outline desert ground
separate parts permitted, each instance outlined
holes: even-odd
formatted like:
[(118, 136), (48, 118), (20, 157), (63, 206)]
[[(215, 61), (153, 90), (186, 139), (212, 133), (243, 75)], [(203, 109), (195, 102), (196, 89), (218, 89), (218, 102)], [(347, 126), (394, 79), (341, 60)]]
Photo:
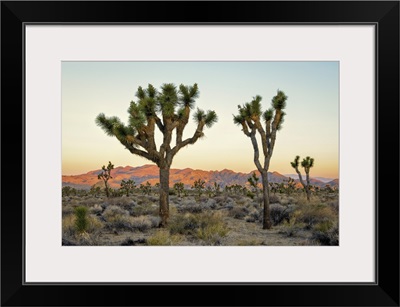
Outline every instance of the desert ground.
[(135, 189), (127, 195), (117, 191), (108, 197), (99, 189), (95, 191), (77, 190), (64, 186), (62, 201), (62, 245), (67, 246), (81, 245), (104, 246), (140, 246), (159, 245), (182, 246), (252, 246), (256, 245), (275, 246), (311, 246), (322, 245), (339, 246), (339, 213), (338, 190), (322, 189), (313, 192), (309, 202), (303, 190), (270, 192), (270, 201), (272, 228), (267, 230), (262, 228), (263, 211), (261, 193), (250, 193), (244, 189), (228, 189), (217, 191), (205, 190), (201, 192), (189, 189), (178, 192), (173, 189), (170, 190), (170, 215), (168, 224), (165, 228), (160, 227), (158, 191), (156, 187), (146, 189)]

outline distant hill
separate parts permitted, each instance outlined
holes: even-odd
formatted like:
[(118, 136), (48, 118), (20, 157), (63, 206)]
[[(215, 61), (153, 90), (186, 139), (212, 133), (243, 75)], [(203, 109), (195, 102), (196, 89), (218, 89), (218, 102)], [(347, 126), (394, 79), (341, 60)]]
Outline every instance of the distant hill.
[[(246, 185), (248, 179), (253, 172), (247, 173), (236, 172), (226, 169), (219, 171), (207, 171), (188, 168), (183, 169), (170, 169), (170, 186), (177, 182), (183, 182), (186, 187), (190, 187), (196, 179), (201, 179), (210, 184), (217, 182), (223, 187), (234, 184)], [(137, 185), (148, 181), (153, 185), (159, 181), (159, 170), (157, 166), (153, 165), (145, 165), (137, 167), (127, 166), (124, 167), (120, 166), (115, 168), (110, 172), (113, 178), (109, 180), (110, 187), (119, 188), (121, 180), (134, 180)], [(94, 185), (103, 185), (102, 181), (98, 179), (97, 175), (102, 171), (100, 169), (89, 172), (85, 174), (75, 175), (62, 175), (62, 186), (70, 186), (79, 189), (88, 189)], [(269, 181), (278, 183), (286, 181), (290, 178), (277, 172), (269, 172)], [(332, 183), (326, 183), (320, 180), (311, 178), (311, 184), (323, 187), (327, 184), (334, 186), (334, 184), (338, 185), (338, 178), (330, 182)], [(256, 171), (259, 178), (260, 176), (259, 172)], [(298, 178), (293, 176), (293, 179)]]

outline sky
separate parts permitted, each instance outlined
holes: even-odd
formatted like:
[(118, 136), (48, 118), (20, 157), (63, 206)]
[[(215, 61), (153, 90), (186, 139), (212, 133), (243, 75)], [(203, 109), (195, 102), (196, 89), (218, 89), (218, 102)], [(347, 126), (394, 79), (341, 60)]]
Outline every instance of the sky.
[[(138, 166), (154, 163), (132, 154), (114, 137), (107, 136), (95, 122), (95, 118), (99, 113), (120, 118), (124, 123), (128, 122), (128, 108), (131, 100), (136, 101), (135, 94), (139, 86), (146, 87), (151, 84), (158, 89), (165, 83), (192, 85), (197, 82), (200, 94), (194, 106), (206, 110), (214, 110), (218, 116), (218, 121), (213, 127), (204, 129), (205, 137), (193, 144), (182, 148), (174, 158), (171, 168), (189, 168), (207, 170), (217, 170), (228, 169), (238, 172), (248, 173), (256, 169), (253, 160), (254, 151), (250, 140), (233, 121), (233, 115), (237, 114), (237, 106), (251, 101), (254, 96), (259, 95), (263, 98), (261, 102), (264, 111), (271, 107), (271, 98), (281, 89), (288, 97), (285, 111), (286, 115), (282, 129), (278, 131), (269, 171), (276, 171), (282, 174), (293, 174), (294, 170), (290, 164), (298, 154), (301, 160), (307, 156), (314, 157), (315, 163), (309, 174), (314, 177), (338, 178), (339, 168), (339, 62), (237, 62), (72, 62), (64, 61), (62, 65), (62, 175), (82, 174), (102, 167), (110, 161), (116, 166)], [(196, 126), (191, 119), (184, 132), (184, 137), (192, 136)], [(158, 147), (161, 141), (161, 133), (158, 133), (156, 139)]]

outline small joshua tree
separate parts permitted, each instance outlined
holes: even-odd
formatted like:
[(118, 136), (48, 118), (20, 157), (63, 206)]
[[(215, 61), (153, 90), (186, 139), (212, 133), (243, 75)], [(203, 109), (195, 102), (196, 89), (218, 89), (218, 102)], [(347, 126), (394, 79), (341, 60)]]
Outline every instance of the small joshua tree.
[[(251, 187), (252, 187), (253, 193), (255, 193), (258, 200), (259, 198), (259, 190), (258, 186), (259, 176), (258, 178), (255, 172), (253, 172), (251, 177), (248, 178), (248, 181)], [(260, 205), (261, 207), (262, 203), (260, 200)]]
[[(268, 171), (276, 140), (277, 131), (281, 129), (285, 114), (283, 110), (286, 106), (287, 97), (283, 91), (278, 90), (277, 95), (272, 98), (272, 107), (264, 112), (262, 112), (261, 103), (262, 97), (257, 95), (250, 103), (246, 103), (242, 106), (238, 105), (238, 114), (233, 117), (234, 123), (242, 127), (242, 132), (251, 139), (254, 152), (253, 160), (258, 170), (261, 174), (263, 190), (263, 200), (264, 204), (263, 213), (263, 229), (270, 229), (272, 225), (270, 217), (269, 192)], [(260, 151), (256, 134), (260, 134), (261, 140), (263, 158), (260, 163)]]
[(177, 193), (179, 198), (181, 198), (182, 194), (184, 191), (184, 184), (182, 182), (178, 182), (176, 183), (175, 183), (173, 187), (176, 192)]
[(193, 189), (197, 192), (198, 196), (198, 198), (200, 198), (202, 194), (204, 189), (205, 189), (205, 181), (201, 179), (196, 180), (193, 184), (192, 187), (192, 189)]
[(288, 195), (292, 194), (295, 190), (296, 188), (296, 184), (294, 179), (290, 177), (289, 178), (287, 182), (286, 188), (285, 188), (287, 195)]
[(111, 174), (111, 170), (115, 167), (114, 166), (110, 161), (107, 167), (107, 169), (103, 164), (101, 173), (98, 175), (98, 179), (102, 179), (104, 181), (105, 187), (106, 196), (109, 197), (110, 197), (110, 193), (109, 189), (108, 180), (112, 178)]
[(151, 183), (147, 181), (146, 184), (140, 184), (140, 187), (139, 187), (143, 194), (144, 195), (150, 195), (151, 189)]
[(291, 165), (295, 170), (299, 177), (300, 182), (302, 185), (305, 191), (307, 196), (307, 200), (310, 201), (310, 197), (311, 193), (310, 188), (310, 181), (309, 174), (310, 170), (314, 165), (314, 159), (308, 156), (302, 160), (301, 165), (304, 169), (306, 174), (306, 182), (304, 182), (301, 174), (298, 168), (299, 166), (299, 161), (300, 157), (296, 156), (293, 162), (291, 162)]
[(124, 180), (122, 180), (120, 184), (120, 189), (125, 192), (127, 197), (129, 197), (129, 194), (135, 189), (136, 185), (134, 181), (130, 179), (126, 181)]
[(221, 187), (220, 183), (215, 182), (213, 183), (213, 187), (214, 195), (216, 196), (220, 194), (221, 192)]

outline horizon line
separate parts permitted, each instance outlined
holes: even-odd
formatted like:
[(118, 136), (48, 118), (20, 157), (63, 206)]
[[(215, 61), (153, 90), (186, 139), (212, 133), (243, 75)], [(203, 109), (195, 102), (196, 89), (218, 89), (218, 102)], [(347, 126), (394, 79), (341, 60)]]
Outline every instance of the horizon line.
[[(194, 168), (187, 167), (183, 168), (176, 168), (172, 167), (169, 169), (182, 170), (187, 169), (191, 169), (197, 171), (216, 172), (220, 172), (224, 170), (235, 172), (235, 173), (248, 174), (249, 174), (259, 170), (255, 169), (254, 169), (248, 172), (236, 171), (232, 169), (225, 168), (218, 170), (209, 169), (209, 170)], [(115, 166), (114, 169), (119, 168), (124, 168), (129, 167), (134, 168), (138, 168), (146, 166), (157, 167), (158, 169), (158, 166), (154, 164), (142, 164), (144, 165), (134, 166), (129, 165), (121, 166)], [(62, 176), (77, 176), (86, 174), (94, 171), (101, 170), (101, 168), (97, 168), (99, 169), (90, 170), (85, 172), (73, 174), (63, 174), (62, 172)], [(330, 179), (339, 179), (339, 176), (333, 176), (335, 177), (328, 176), (314, 175), (310, 175), (310, 178), (314, 178), (318, 177)], [(297, 174), (284, 174), (278, 171), (276, 171), (268, 170), (269, 173), (277, 173), (286, 177), (288, 176), (286, 175), (296, 175), (298, 178)], [(305, 176), (304, 172), (303, 171), (302, 176), (304, 175)]]

